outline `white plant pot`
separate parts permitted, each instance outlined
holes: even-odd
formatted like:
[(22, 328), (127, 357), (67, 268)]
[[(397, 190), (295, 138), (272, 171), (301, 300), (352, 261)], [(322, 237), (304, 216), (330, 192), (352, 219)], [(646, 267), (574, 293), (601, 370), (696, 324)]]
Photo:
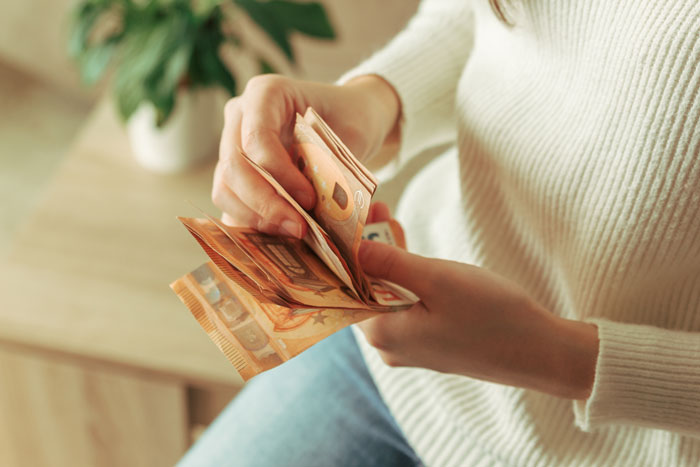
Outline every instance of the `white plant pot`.
[(185, 89), (178, 92), (175, 109), (161, 129), (156, 126), (156, 110), (151, 103), (143, 103), (127, 122), (127, 130), (134, 156), (140, 165), (154, 172), (161, 173), (175, 173), (183, 171), (216, 155), (223, 122), (223, 108), (226, 98), (221, 90), (213, 88), (201, 88), (193, 90)]

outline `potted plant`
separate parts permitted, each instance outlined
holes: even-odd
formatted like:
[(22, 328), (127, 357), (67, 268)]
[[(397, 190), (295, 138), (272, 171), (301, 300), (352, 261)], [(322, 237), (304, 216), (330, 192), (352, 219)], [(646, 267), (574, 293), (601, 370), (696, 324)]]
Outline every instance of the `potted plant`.
[(248, 46), (232, 25), (236, 14), (245, 14), (267, 34), (290, 64), (295, 64), (295, 57), (289, 38), (295, 32), (322, 39), (334, 39), (334, 33), (323, 7), (318, 2), (297, 2), (285, 0), (230, 0), (226, 1), (184, 0), (85, 0), (76, 5), (68, 51), (77, 60), (84, 83), (93, 84), (101, 78), (110, 65), (114, 67), (112, 83), (117, 111), (126, 123), (134, 154), (142, 165), (159, 172), (176, 172), (186, 168), (214, 152), (222, 124), (222, 106), (226, 96), (236, 96), (238, 88), (236, 77), (222, 58), (222, 49), (228, 47), (255, 58), (259, 73), (275, 72), (261, 53)]

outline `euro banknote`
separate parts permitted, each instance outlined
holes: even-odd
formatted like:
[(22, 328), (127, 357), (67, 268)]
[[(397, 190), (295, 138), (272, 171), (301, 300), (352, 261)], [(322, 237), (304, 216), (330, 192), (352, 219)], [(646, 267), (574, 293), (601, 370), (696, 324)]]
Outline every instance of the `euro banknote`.
[(244, 380), (289, 360), (322, 339), (347, 326), (382, 313), (406, 309), (418, 300), (411, 292), (387, 281), (370, 277), (363, 273), (358, 257), (360, 243), (363, 238), (406, 247), (401, 226), (395, 220), (366, 225), (371, 199), (377, 185), (376, 180), (316, 113), (310, 108), (304, 116), (297, 116), (290, 156), (311, 183), (317, 195), (317, 203), (310, 212), (305, 211), (266, 170), (241, 150), (245, 159), (302, 216), (309, 226), (306, 237), (300, 240), (284, 236), (268, 235), (248, 228), (232, 227), (211, 216), (199, 218), (178, 217), (211, 260), (172, 283), (171, 287), (214, 342), (228, 358)]

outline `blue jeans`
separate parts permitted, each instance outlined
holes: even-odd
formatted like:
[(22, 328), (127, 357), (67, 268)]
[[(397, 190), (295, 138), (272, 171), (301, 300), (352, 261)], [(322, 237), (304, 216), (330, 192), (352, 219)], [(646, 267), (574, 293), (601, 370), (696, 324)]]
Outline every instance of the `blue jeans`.
[(410, 446), (383, 401), (366, 367), (352, 332), (347, 328), (328, 338), (281, 366), (255, 377), (219, 416), (179, 463), (180, 467), (230, 466), (255, 467), (297, 466), (302, 467), (366, 467), (379, 466), (386, 467), (423, 465)]

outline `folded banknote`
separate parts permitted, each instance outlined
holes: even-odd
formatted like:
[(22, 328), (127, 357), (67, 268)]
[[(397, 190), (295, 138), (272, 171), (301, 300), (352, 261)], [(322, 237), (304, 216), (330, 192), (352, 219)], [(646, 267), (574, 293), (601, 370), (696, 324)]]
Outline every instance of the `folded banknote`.
[(363, 273), (358, 257), (359, 247), (363, 238), (405, 247), (403, 232), (395, 220), (366, 225), (370, 202), (377, 184), (373, 176), (352, 154), (328, 126), (311, 108), (302, 116), (297, 116), (290, 156), (311, 183), (317, 195), (317, 203), (311, 212), (305, 211), (266, 170), (241, 151), (246, 161), (286, 200), (300, 213), (309, 226), (306, 237), (301, 240), (283, 236), (268, 235), (251, 229), (227, 226), (218, 219), (208, 216), (201, 218), (178, 218), (202, 247), (210, 261), (172, 283), (171, 287), (215, 343), (229, 359), (244, 380), (294, 357), (318, 341), (347, 326), (384, 312), (389, 312), (410, 307), (418, 300), (411, 292), (387, 281), (370, 277)]

